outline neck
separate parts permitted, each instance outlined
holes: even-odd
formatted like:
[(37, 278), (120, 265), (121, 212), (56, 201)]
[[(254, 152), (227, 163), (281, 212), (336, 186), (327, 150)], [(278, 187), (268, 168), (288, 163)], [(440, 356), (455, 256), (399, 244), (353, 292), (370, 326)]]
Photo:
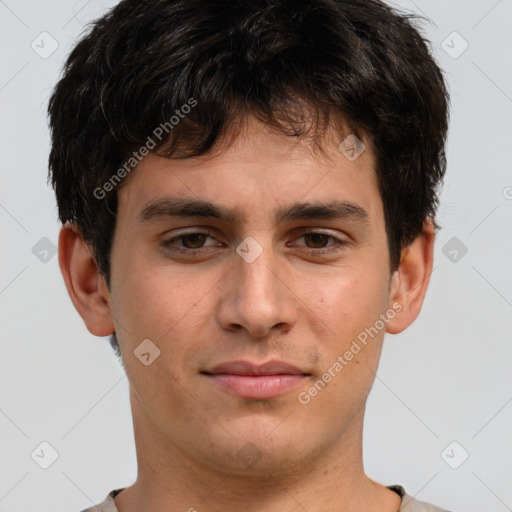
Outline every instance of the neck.
[(184, 512), (217, 512), (229, 510), (243, 510), (247, 512), (290, 512), (300, 510), (315, 512), (337, 509), (349, 512), (364, 510), (368, 512), (397, 512), (400, 506), (400, 498), (396, 493), (373, 481), (365, 475), (362, 462), (362, 431), (364, 408), (346, 431), (341, 434), (338, 442), (304, 458), (299, 465), (295, 462), (290, 470), (284, 467), (278, 471), (274, 465), (271, 471), (263, 467), (258, 471), (241, 472), (227, 468), (213, 467), (208, 463), (193, 457), (167, 438), (158, 428), (151, 424), (137, 400), (131, 393), (138, 466), (138, 475), (135, 483), (120, 493), (114, 500), (119, 512)]

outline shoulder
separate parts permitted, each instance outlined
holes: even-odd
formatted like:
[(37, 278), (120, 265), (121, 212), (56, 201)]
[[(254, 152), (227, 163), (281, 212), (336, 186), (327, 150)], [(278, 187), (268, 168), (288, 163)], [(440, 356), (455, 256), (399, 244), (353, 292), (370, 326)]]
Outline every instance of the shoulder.
[(93, 506), (80, 512), (119, 512), (115, 504), (114, 497), (124, 489), (113, 489), (107, 496), (104, 501), (99, 504)]
[(402, 486), (398, 485), (392, 485), (387, 487), (398, 493), (402, 498), (402, 503), (399, 512), (450, 512), (446, 510), (429, 503), (422, 501), (417, 500), (408, 494)]
[[(417, 500), (406, 493), (405, 489), (401, 486), (397, 485), (387, 487), (398, 493), (402, 498), (402, 503), (399, 512), (450, 512), (446, 510), (425, 502)], [(108, 494), (104, 501), (99, 504), (81, 511), (82, 512), (118, 512), (117, 508), (115, 504), (114, 498), (122, 489), (115, 489)]]

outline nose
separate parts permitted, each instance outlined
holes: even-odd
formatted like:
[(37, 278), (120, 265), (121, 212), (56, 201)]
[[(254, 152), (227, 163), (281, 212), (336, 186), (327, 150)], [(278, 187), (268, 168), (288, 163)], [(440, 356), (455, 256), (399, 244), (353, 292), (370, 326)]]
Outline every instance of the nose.
[(266, 248), (252, 263), (237, 254), (234, 255), (234, 265), (225, 277), (222, 286), (223, 293), (217, 313), (220, 326), (226, 330), (235, 331), (245, 329), (252, 338), (263, 338), (271, 334), (275, 331), (289, 331), (297, 321), (299, 302), (297, 297), (293, 291), (290, 274), (286, 269), (285, 261), (280, 262), (274, 255), (271, 248)]

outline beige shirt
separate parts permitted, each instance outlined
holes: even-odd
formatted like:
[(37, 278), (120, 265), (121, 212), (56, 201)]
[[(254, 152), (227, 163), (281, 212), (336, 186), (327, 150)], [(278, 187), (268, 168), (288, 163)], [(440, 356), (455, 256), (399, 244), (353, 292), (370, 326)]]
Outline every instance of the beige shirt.
[[(403, 498), (398, 512), (448, 512), (448, 511), (427, 503), (415, 499), (408, 495), (403, 487), (399, 485), (393, 485), (387, 487), (398, 494)], [(82, 511), (83, 512), (119, 512), (115, 504), (114, 497), (125, 488), (121, 488), (111, 491), (102, 503)]]

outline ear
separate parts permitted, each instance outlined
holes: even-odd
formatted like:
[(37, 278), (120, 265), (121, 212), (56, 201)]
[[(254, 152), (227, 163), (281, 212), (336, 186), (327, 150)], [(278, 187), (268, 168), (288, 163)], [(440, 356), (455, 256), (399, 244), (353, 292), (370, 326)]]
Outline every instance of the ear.
[(113, 333), (115, 329), (110, 310), (110, 298), (105, 279), (100, 274), (97, 264), (79, 230), (76, 226), (68, 222), (60, 230), (58, 245), (59, 263), (68, 293), (77, 311), (84, 321), (88, 331), (97, 336), (107, 336)]
[[(396, 334), (401, 332), (409, 326), (416, 319), (420, 312), (430, 280), (433, 263), (433, 253), (435, 237), (435, 230), (432, 222), (429, 218), (424, 224), (422, 231), (409, 246), (402, 250), (400, 265), (393, 275), (391, 281), (389, 301), (389, 307), (398, 312), (387, 324), (386, 331), (391, 334)], [(400, 310), (398, 304), (402, 305)]]

